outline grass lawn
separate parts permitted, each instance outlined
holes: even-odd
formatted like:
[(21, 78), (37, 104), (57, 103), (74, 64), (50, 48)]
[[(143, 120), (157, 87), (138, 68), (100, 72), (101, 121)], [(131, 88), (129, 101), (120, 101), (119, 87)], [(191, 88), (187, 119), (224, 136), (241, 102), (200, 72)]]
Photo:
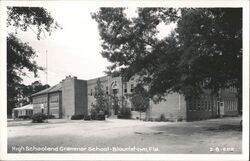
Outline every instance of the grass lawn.
[(153, 153), (179, 154), (177, 153), (192, 154), (219, 154), (223, 153), (228, 154), (240, 154), (242, 151), (242, 132), (240, 124), (241, 117), (229, 117), (227, 118), (206, 120), (193, 122), (147, 122), (136, 120), (127, 120), (109, 119), (105, 121), (61, 120), (51, 120), (47, 123), (37, 124), (33, 124), (29, 121), (13, 122), (8, 122), (8, 152), (11, 153), (72, 153)]

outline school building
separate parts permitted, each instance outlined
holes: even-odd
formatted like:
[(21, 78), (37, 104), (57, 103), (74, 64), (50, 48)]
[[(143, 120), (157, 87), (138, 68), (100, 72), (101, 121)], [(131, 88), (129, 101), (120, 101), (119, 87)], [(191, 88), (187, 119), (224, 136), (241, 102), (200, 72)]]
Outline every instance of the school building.
[[(69, 118), (73, 115), (77, 115), (81, 114), (89, 116), (92, 106), (90, 105), (95, 103), (94, 93), (98, 78), (100, 80), (107, 95), (116, 95), (117, 97), (121, 97), (133, 92), (137, 82), (137, 78), (133, 77), (128, 81), (124, 82), (121, 77), (116, 77), (106, 76), (89, 80), (82, 80), (69, 76), (54, 86), (36, 93), (31, 96), (33, 105), (33, 113), (41, 112), (53, 115), (57, 118)], [(219, 95), (217, 96), (213, 95), (208, 90), (199, 98), (194, 98), (188, 101), (186, 100), (184, 96), (178, 93), (169, 94), (166, 98), (166, 101), (162, 101), (159, 103), (155, 103), (150, 99), (150, 106), (144, 114), (145, 120), (158, 119), (164, 115), (165, 118), (169, 120), (176, 121), (184, 120), (189, 121), (212, 118), (223, 116), (233, 116), (238, 115), (238, 107), (237, 92), (235, 88), (230, 88), (225, 90), (220, 90)], [(137, 115), (128, 98), (124, 99), (122, 104), (120, 103), (120, 107), (126, 105), (126, 107), (131, 109), (132, 115), (134, 119)], [(112, 100), (110, 97), (109, 102), (109, 109), (112, 115), (115, 115)]]

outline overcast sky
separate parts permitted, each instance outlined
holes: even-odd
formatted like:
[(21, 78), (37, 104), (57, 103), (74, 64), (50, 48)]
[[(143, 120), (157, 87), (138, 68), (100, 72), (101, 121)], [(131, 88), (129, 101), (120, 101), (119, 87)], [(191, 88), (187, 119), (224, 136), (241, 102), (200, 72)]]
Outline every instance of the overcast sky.
[[(111, 64), (104, 58), (100, 55), (101, 48), (100, 44), (101, 44), (97, 23), (91, 17), (90, 13), (98, 10), (98, 8), (78, 6), (51, 6), (46, 8), (51, 14), (54, 19), (58, 22), (63, 29), (54, 31), (50, 37), (47, 33), (46, 39), (42, 33), (43, 39), (39, 40), (36, 39), (36, 35), (30, 30), (26, 32), (18, 31), (18, 37), (24, 42), (29, 42), (29, 45), (34, 48), (38, 56), (36, 59), (37, 63), (41, 66), (46, 67), (46, 49), (48, 52), (48, 85), (54, 85), (58, 83), (68, 75), (76, 76), (80, 79), (88, 80), (89, 79), (100, 77), (105, 75), (104, 72), (106, 69), (106, 67)], [(33, 78), (33, 74), (29, 72), (29, 77), (24, 77), (24, 83), (29, 84), (36, 80), (40, 80), (44, 85), (46, 82), (46, 75), (44, 71), (39, 71), (39, 78), (35, 79)], [(172, 29), (174, 25), (164, 29), (164, 25), (159, 25), (162, 32), (159, 36), (166, 35)], [(128, 14), (131, 16), (135, 16), (134, 9), (130, 9)]]

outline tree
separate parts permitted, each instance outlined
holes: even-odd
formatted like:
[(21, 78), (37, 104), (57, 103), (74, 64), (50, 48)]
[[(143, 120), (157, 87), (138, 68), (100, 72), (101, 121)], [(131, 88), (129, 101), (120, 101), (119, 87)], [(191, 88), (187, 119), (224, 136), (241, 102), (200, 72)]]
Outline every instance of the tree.
[[(22, 77), (26, 76), (28, 74), (23, 70), (26, 69), (30, 72), (33, 72), (36, 78), (38, 70), (43, 70), (43, 68), (38, 65), (35, 61), (36, 54), (34, 50), (28, 43), (24, 43), (19, 39), (18, 39), (14, 33), (9, 33), (7, 37), (7, 114), (11, 116), (12, 109), (16, 107), (18, 103), (18, 98), (21, 93), (22, 81), (23, 81)], [(36, 35), (39, 40), (41, 37), (41, 33), (47, 33), (51, 34), (54, 29), (61, 28), (54, 20), (46, 9), (39, 7), (8, 7), (7, 27), (14, 26), (17, 32), (18, 28), (25, 32), (29, 27)], [(31, 27), (37, 26), (37, 32)]]
[(97, 80), (97, 85), (95, 87), (95, 91), (94, 96), (95, 100), (95, 104), (92, 104), (92, 106), (98, 114), (100, 111), (104, 112), (108, 110), (108, 106), (109, 100), (108, 102), (108, 97), (105, 92), (103, 88), (103, 84), (102, 86), (100, 79)]
[[(33, 31), (36, 35), (38, 40), (40, 40), (41, 36), (41, 34), (45, 35), (45, 33), (49, 33), (50, 36), (52, 32), (52, 31), (58, 29), (62, 29), (62, 27), (55, 21), (51, 15), (45, 8), (39, 7), (7, 7), (7, 16), (8, 14), (7, 21), (7, 27), (12, 26), (16, 27), (15, 28), (17, 33), (18, 28), (19, 29), (23, 31), (27, 31), (28, 28)], [(35, 26), (36, 27), (36, 31), (31, 27)]]
[[(102, 39), (102, 55), (114, 64), (108, 68), (110, 73), (117, 72), (124, 77), (129, 78), (134, 75), (140, 75), (140, 83), (149, 87), (149, 93), (151, 98), (159, 98), (155, 100), (161, 100), (167, 93), (178, 92), (185, 95), (187, 99), (194, 96), (197, 96), (202, 93), (204, 88), (211, 89), (216, 94), (219, 89), (231, 86), (236, 86), (241, 92), (242, 76), (242, 9), (238, 8), (182, 8), (178, 9), (170, 8), (137, 8), (138, 17), (130, 18), (125, 14), (125, 8), (102, 8), (91, 16), (98, 22), (100, 35)], [(163, 24), (167, 25), (171, 22), (176, 23), (177, 27), (170, 35), (162, 39), (156, 37), (160, 31), (157, 28), (159, 24)]]
[(113, 95), (110, 96), (110, 97), (112, 101), (112, 108), (114, 111), (114, 115), (117, 115), (119, 113), (120, 109), (120, 105), (119, 105), (122, 99), (123, 98), (119, 97), (115, 94)]
[(135, 89), (134, 93), (130, 94), (129, 96), (133, 107), (135, 107), (135, 110), (140, 112), (140, 121), (141, 119), (141, 112), (147, 112), (145, 111), (149, 108), (149, 104), (150, 98), (148, 92), (145, 90), (141, 84), (138, 84), (135, 88)]
[(30, 84), (32, 85), (28, 85), (22, 84), (20, 88), (20, 91), (22, 98), (23, 99), (19, 100), (18, 104), (26, 105), (30, 103), (31, 102), (30, 100), (30, 96), (33, 94), (45, 89), (51, 87), (47, 84), (43, 85), (40, 81), (35, 81), (32, 83)]

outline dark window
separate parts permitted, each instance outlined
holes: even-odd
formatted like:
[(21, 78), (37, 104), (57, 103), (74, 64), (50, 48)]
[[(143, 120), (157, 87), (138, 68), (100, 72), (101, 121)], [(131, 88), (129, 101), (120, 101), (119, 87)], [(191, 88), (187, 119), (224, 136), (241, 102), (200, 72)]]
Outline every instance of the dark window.
[(91, 97), (93, 95), (92, 90), (91, 88), (91, 95), (90, 93)]
[(134, 92), (134, 84), (131, 84), (131, 90), (129, 91)]
[(106, 94), (108, 94), (108, 86), (106, 86)]
[(127, 83), (124, 83), (124, 93), (127, 93)]
[(113, 89), (113, 94), (118, 94), (118, 89)]

